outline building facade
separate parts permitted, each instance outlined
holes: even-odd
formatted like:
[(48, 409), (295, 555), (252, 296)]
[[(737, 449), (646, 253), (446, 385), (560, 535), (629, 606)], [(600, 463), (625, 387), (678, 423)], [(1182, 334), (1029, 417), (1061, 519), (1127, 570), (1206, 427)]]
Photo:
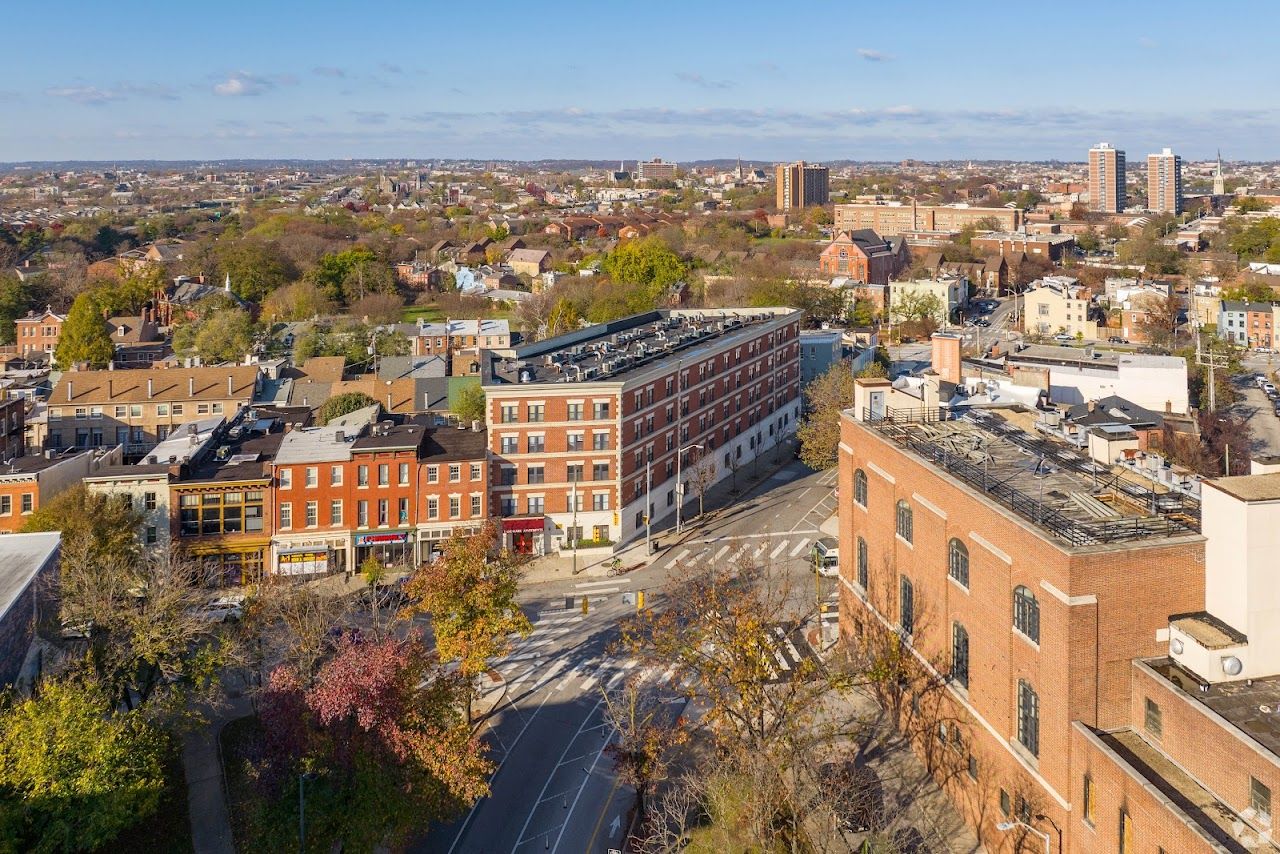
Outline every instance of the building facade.
[(1017, 208), (995, 207), (975, 207), (963, 204), (951, 205), (924, 205), (912, 202), (881, 202), (838, 204), (834, 205), (834, 228), (835, 232), (871, 229), (880, 235), (893, 236), (920, 232), (947, 233), (958, 232), (966, 226), (977, 225), (985, 220), (993, 220), (1000, 231), (1016, 231), (1023, 227), (1023, 212)]
[(521, 552), (543, 553), (585, 542), (614, 546), (630, 543), (646, 533), (646, 521), (676, 513), (677, 480), (696, 481), (685, 490), (686, 501), (693, 498), (697, 488), (731, 476), (762, 452), (779, 447), (795, 429), (799, 406), (799, 313), (788, 308), (658, 311), (625, 318), (491, 356), (493, 383), (486, 382), (494, 512), (501, 517), (505, 544)]
[(655, 158), (650, 161), (640, 161), (637, 165), (637, 181), (674, 181), (677, 173), (677, 163), (667, 162), (660, 158)]
[(57, 346), (66, 316), (52, 311), (51, 307), (47, 307), (43, 313), (30, 312), (27, 316), (15, 319), (15, 342), (18, 353), (26, 358), (41, 354), (46, 354), (51, 358)]
[(1089, 290), (1070, 277), (1046, 277), (1033, 283), (1022, 296), (1024, 307), (1024, 333), (1046, 336), (1060, 334), (1087, 340), (1096, 340), (1098, 336), (1097, 321), (1091, 317), (1092, 295)]
[(1109, 143), (1103, 142), (1090, 149), (1088, 154), (1090, 210), (1115, 213), (1124, 211), (1127, 202), (1125, 176), (1125, 152), (1112, 147)]
[(863, 283), (885, 285), (903, 269), (909, 265), (911, 255), (902, 239), (886, 240), (870, 229), (851, 232), (839, 232), (828, 246), (823, 249), (819, 257), (819, 268), (822, 273), (834, 277), (845, 277)]
[(829, 198), (829, 168), (824, 166), (798, 161), (790, 164), (778, 164), (775, 169), (776, 191), (776, 203), (779, 211), (784, 211), (828, 204)]
[(1180, 156), (1173, 153), (1172, 148), (1164, 148), (1161, 153), (1148, 155), (1147, 162), (1148, 210), (1158, 213), (1182, 214), (1183, 209), (1182, 176), (1182, 161)]

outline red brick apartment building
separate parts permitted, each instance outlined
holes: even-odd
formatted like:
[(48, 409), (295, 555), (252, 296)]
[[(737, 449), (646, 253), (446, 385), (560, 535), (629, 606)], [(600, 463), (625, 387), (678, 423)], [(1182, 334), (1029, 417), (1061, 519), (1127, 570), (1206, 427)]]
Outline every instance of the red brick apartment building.
[[(956, 770), (944, 779), (945, 789), (991, 851), (1040, 848), (1043, 833), (1052, 839), (1048, 851), (1214, 851), (1203, 844), (1187, 845), (1179, 825), (1137, 810), (1123, 793), (1147, 789), (1120, 770), (1096, 771), (1093, 795), (1082, 795), (1082, 773), (1103, 766), (1101, 742), (1129, 724), (1137, 698), (1133, 660), (1167, 654), (1170, 616), (1199, 610), (1204, 602), (1205, 538), (1199, 533), (1197, 502), (1169, 492), (1158, 496), (1093, 464), (1071, 446), (1035, 434), (1032, 414), (1010, 410), (894, 410), (894, 391), (886, 379), (857, 381), (854, 408), (843, 414), (839, 451), (841, 630), (856, 650), (867, 638), (899, 637), (914, 662), (902, 719), (927, 722), (914, 743), (926, 756), (940, 739)], [(958, 381), (959, 363), (938, 368), (942, 383)], [(1125, 820), (1129, 843), (1120, 846), (1115, 835)]]
[[(786, 308), (655, 311), (588, 328), (509, 351), (491, 353), (484, 377), (488, 411), (489, 449), (494, 470), (493, 499), (507, 545), (525, 552), (543, 553), (584, 541), (617, 545), (632, 542), (645, 534), (647, 514), (657, 519), (677, 512), (677, 477), (688, 482), (693, 465), (707, 466), (716, 482), (751, 464), (754, 457), (779, 445), (795, 430), (800, 404), (799, 334), (800, 312)], [(697, 498), (691, 485), (684, 500)]]
[(15, 319), (15, 341), (17, 353), (25, 357), (46, 353), (52, 355), (57, 346), (66, 316), (53, 312), (50, 306), (42, 313), (29, 312), (27, 316)]
[(1022, 226), (1023, 218), (1021, 209), (1000, 207), (973, 207), (966, 205), (926, 205), (909, 201), (888, 203), (882, 202), (838, 204), (834, 205), (834, 228), (836, 232), (870, 228), (880, 235), (902, 235), (913, 232), (957, 232), (967, 225), (974, 225), (986, 219), (993, 219), (1001, 231), (1018, 231)]

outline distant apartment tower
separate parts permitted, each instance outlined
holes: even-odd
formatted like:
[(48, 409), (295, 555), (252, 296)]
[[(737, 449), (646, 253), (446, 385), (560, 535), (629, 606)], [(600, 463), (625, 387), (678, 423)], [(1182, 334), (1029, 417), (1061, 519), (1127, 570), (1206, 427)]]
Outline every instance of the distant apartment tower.
[(1182, 213), (1182, 168), (1181, 157), (1173, 153), (1172, 149), (1165, 147), (1161, 153), (1150, 154), (1147, 159), (1148, 171), (1148, 208), (1151, 212), (1178, 214)]
[(777, 208), (781, 211), (810, 206), (827, 204), (829, 200), (829, 168), (822, 166), (798, 161), (790, 164), (779, 164), (776, 168), (776, 180)]
[(660, 157), (649, 161), (642, 161), (637, 164), (637, 181), (674, 181), (676, 176), (677, 164), (663, 161)]
[(1089, 182), (1090, 204), (1092, 210), (1112, 213), (1124, 211), (1126, 204), (1125, 173), (1125, 152), (1112, 147), (1109, 143), (1102, 142), (1089, 150)]

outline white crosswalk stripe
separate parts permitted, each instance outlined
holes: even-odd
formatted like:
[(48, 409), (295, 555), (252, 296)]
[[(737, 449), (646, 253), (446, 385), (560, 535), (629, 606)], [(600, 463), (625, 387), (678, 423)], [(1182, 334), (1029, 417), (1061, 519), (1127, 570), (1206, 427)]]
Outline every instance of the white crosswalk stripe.
[(586, 582), (575, 584), (575, 588), (581, 589), (591, 594), (594, 594), (608, 591), (598, 590), (594, 588), (607, 587), (611, 585), (626, 584), (630, 583), (632, 579), (626, 578), (616, 578), (611, 580), (591, 582)]
[(685, 560), (690, 554), (690, 549), (684, 548), (673, 558), (673, 562), (678, 564), (685, 561)]
[(724, 545), (718, 550), (714, 553), (712, 560), (714, 561), (718, 561), (729, 551), (730, 547), (729, 545)]
[(788, 540), (782, 540), (770, 553), (770, 559), (777, 559), (782, 552), (786, 550), (789, 542)]
[(794, 547), (790, 553), (791, 558), (797, 557), (803, 553), (809, 547), (809, 541), (807, 538), (802, 540)]
[(768, 548), (768, 543), (767, 541), (760, 544), (752, 553), (752, 560), (759, 560)]

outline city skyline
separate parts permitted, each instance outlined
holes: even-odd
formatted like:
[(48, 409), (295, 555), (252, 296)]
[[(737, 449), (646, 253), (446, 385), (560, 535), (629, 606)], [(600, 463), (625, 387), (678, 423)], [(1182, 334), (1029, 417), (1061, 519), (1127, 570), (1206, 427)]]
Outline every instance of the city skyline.
[[(925, 5), (926, 27), (904, 28), (900, 12), (887, 8), (860, 10), (858, 39), (826, 51), (769, 51), (772, 26), (768, 8), (714, 3), (679, 9), (677, 17), (623, 10), (616, 16), (587, 19), (574, 7), (495, 5), (496, 31), (476, 34), (475, 15), (462, 6), (423, 10), (407, 3), (382, 3), (357, 27), (336, 3), (312, 4), (303, 18), (296, 9), (230, 2), (213, 22), (201, 11), (128, 2), (107, 8), (84, 5), (51, 31), (38, 7), (10, 10), (14, 32), (45, 32), (43, 38), (18, 40), (1, 61), (0, 101), (17, 120), (0, 127), (0, 161), (275, 158), (643, 158), (658, 156), (677, 161), (738, 156), (755, 162), (926, 159), (1080, 160), (1088, 146), (1104, 138), (1131, 152), (1174, 148), (1191, 161), (1209, 159), (1219, 147), (1234, 161), (1280, 158), (1267, 142), (1280, 132), (1280, 109), (1256, 103), (1256, 81), (1274, 77), (1274, 60), (1258, 52), (1224, 51), (1189, 72), (1185, 57), (1235, 38), (1236, 3), (1203, 17), (1189, 2), (1166, 5), (1169, 14), (1145, 17), (1136, 8), (1105, 32), (1077, 42), (1054, 36), (1071, 23), (1053, 9), (1017, 6), (1017, 13), (979, 19), (940, 3)], [(836, 4), (816, 4), (797, 20), (830, 18), (844, 11)], [(1249, 7), (1248, 18), (1262, 27), (1276, 12)], [(1140, 87), (1142, 80), (1176, 80), (1178, 85)], [(1081, 20), (1103, 7), (1082, 4)]]

